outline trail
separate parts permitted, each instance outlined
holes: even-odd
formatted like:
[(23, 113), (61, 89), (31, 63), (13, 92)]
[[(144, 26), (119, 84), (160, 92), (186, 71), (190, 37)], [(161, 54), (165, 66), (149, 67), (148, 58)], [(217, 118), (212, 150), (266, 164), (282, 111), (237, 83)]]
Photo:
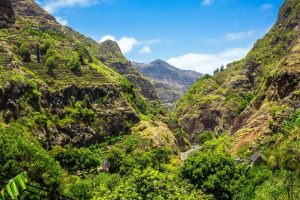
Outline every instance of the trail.
[(193, 145), (193, 147), (189, 150), (181, 154), (181, 160), (183, 161), (191, 154), (199, 149), (201, 147), (198, 145)]

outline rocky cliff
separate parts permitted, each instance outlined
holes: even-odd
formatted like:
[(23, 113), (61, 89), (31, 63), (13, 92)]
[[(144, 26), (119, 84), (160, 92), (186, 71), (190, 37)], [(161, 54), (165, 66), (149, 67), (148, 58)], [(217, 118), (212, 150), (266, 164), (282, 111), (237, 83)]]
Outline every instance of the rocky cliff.
[(5, 28), (11, 25), (15, 20), (14, 16), (14, 12), (11, 1), (9, 0), (2, 0), (0, 3), (0, 28)]
[[(140, 82), (130, 82), (130, 72), (126, 73), (127, 78), (111, 69), (107, 65), (120, 66), (130, 66), (129, 62), (122, 56), (122, 61), (119, 60), (120, 56), (114, 54), (114, 49), (103, 50), (101, 45), (91, 39), (87, 38), (67, 27), (62, 26), (50, 15), (31, 0), (16, 0), (12, 1), (1, 1), (1, 19), (12, 25), (0, 30), (1, 39), (0, 44), (0, 121), (8, 125), (12, 123), (20, 123), (27, 127), (45, 148), (49, 149), (56, 145), (84, 146), (104, 140), (112, 136), (128, 133), (131, 127), (140, 121), (140, 115), (147, 112), (148, 104), (139, 91), (134, 89), (133, 84), (140, 84)], [(143, 94), (151, 99), (155, 99), (155, 92), (150, 94), (152, 85), (145, 80), (145, 85), (151, 89), (141, 89)], [(100, 59), (100, 54), (103, 55), (111, 52), (110, 61), (116, 59), (117, 63)], [(133, 72), (137, 79), (142, 79), (141, 74)]]
[(211, 131), (218, 135), (225, 132), (228, 132), (233, 135), (232, 147), (232, 151), (235, 152), (244, 147), (255, 149), (263, 148), (272, 135), (276, 133), (283, 133), (284, 125), (296, 113), (300, 106), (300, 55), (299, 51), (300, 43), (300, 1), (287, 0), (281, 8), (276, 24), (273, 27), (263, 38), (257, 41), (253, 48), (243, 60), (229, 64), (224, 72), (220, 72), (212, 77), (206, 76), (200, 79), (183, 97), (179, 102), (176, 108), (176, 113), (182, 126), (190, 135), (190, 139), (194, 139), (204, 131)]
[(146, 76), (150, 78), (152, 81), (160, 99), (164, 103), (169, 106), (174, 104), (189, 88), (193, 84), (201, 77), (203, 76), (202, 74), (194, 71), (185, 70), (181, 70), (173, 66), (162, 60), (156, 60), (147, 64), (134, 62), (133, 61), (133, 65)]

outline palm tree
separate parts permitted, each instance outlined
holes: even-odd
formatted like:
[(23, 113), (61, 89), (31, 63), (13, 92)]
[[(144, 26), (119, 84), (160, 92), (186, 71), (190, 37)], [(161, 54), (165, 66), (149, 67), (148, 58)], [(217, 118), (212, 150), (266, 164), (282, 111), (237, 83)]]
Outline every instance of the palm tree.
[(28, 181), (27, 174), (28, 173), (24, 172), (18, 175), (14, 178), (10, 180), (9, 181), (5, 187), (1, 190), (0, 196), (0, 200), (4, 200), (8, 198), (13, 199), (17, 199), (20, 194), (26, 189), (26, 185)]

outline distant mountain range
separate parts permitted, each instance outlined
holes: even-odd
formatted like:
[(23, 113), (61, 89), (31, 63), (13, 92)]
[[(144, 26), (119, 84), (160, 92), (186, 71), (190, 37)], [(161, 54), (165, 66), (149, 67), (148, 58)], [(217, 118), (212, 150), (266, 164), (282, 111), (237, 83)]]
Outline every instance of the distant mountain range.
[(157, 93), (160, 99), (163, 103), (167, 105), (171, 105), (177, 101), (190, 87), (193, 84), (201, 77), (204, 75), (195, 71), (187, 70), (181, 70), (177, 68), (162, 60), (159, 59), (152, 62), (146, 64), (144, 63), (132, 62), (132, 65), (138, 69), (142, 73), (150, 79), (153, 83)]

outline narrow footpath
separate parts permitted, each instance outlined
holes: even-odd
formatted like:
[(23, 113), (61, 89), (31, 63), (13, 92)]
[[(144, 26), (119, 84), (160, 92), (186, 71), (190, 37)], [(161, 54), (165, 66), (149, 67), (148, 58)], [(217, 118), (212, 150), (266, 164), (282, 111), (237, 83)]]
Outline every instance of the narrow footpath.
[(181, 160), (183, 161), (191, 154), (199, 149), (201, 147), (198, 145), (193, 145), (193, 147), (189, 150), (181, 154)]

